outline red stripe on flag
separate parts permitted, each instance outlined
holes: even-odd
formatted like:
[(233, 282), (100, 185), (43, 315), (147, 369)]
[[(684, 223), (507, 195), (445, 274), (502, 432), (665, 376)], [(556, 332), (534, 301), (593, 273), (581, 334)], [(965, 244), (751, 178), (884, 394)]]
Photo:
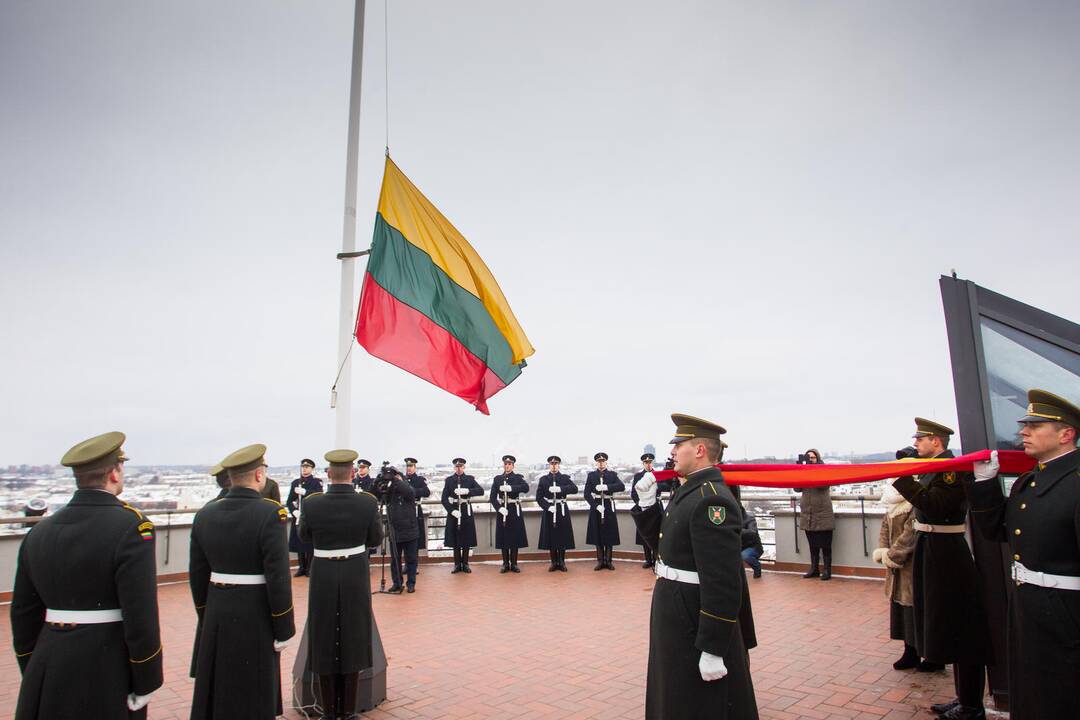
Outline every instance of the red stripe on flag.
[[(717, 467), (723, 471), (725, 483), (729, 485), (784, 488), (806, 488), (874, 481), (902, 476), (948, 471), (971, 471), (973, 462), (989, 460), (991, 450), (981, 450), (955, 458), (916, 459), (881, 463), (838, 465), (723, 464)], [(998, 452), (1001, 474), (1023, 474), (1033, 468), (1035, 461), (1023, 452), (1003, 450)], [(658, 482), (676, 477), (674, 471), (658, 470), (653, 473)]]
[(446, 330), (418, 311), (398, 300), (379, 285), (369, 273), (365, 275), (355, 334), (357, 341), (371, 354), (435, 385), (467, 401), (484, 414), (489, 414), (486, 400), (506, 386), (495, 373)]

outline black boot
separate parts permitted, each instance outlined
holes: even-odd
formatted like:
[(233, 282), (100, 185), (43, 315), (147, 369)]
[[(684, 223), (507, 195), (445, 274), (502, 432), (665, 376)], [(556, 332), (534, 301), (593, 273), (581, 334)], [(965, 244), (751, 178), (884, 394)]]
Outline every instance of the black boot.
[(605, 554), (606, 566), (608, 570), (614, 571), (613, 558), (613, 546), (607, 545), (605, 548)]
[(596, 552), (597, 562), (594, 567), (594, 571), (600, 571), (606, 567), (606, 560), (604, 551), (604, 547), (601, 545), (596, 545)]
[(917, 672), (940, 672), (945, 670), (945, 664), (933, 662), (925, 660), (921, 660), (916, 667)]
[(308, 574), (306, 554), (301, 551), (298, 555), (298, 567), (294, 577), (300, 577), (309, 575)]
[(553, 550), (549, 550), (550, 558), (550, 563), (549, 572), (554, 572), (559, 570), (559, 559), (557, 550), (551, 549)]
[(986, 720), (985, 710), (981, 707), (975, 707), (959, 705), (939, 716), (944, 720)]
[(643, 546), (644, 557), (644, 561), (642, 565), (643, 568), (650, 568), (654, 567), (654, 560), (651, 548), (647, 545)]
[(462, 564), (462, 553), (460, 548), (454, 547), (453, 551), (454, 561), (454, 569), (452, 570), (452, 574), (462, 572), (463, 569)]
[(355, 672), (343, 675), (343, 679), (340, 705), (341, 709), (341, 713), (340, 717), (346, 720), (352, 720), (359, 717), (360, 709), (358, 701), (359, 678), (360, 672)]
[(337, 716), (336, 708), (337, 704), (336, 681), (336, 675), (332, 674), (318, 675), (319, 685), (321, 692), (320, 705), (322, 709), (322, 720), (335, 720)]
[(512, 548), (510, 551), (510, 568), (511, 572), (516, 573), (520, 573), (520, 569), (518, 567), (518, 548)]
[(811, 567), (810, 571), (803, 575), (803, 579), (812, 578), (820, 577), (819, 566), (819, 549), (815, 547), (810, 549), (811, 557)]
[(919, 657), (915, 648), (909, 645), (905, 644), (903, 655), (893, 664), (894, 669), (901, 670), (914, 669), (919, 663)]
[(952, 710), (960, 705), (959, 700), (958, 699), (945, 703), (932, 704), (930, 708), (933, 713), (937, 715), (943, 715)]
[(462, 571), (466, 573), (471, 573), (472, 571), (469, 565), (469, 560), (470, 548), (462, 548)]
[(510, 572), (510, 552), (508, 548), (502, 548), (502, 558), (503, 564), (500, 573), (503, 574)]
[(566, 549), (558, 550), (559, 558), (559, 570), (562, 572), (568, 572), (565, 559), (566, 555)]
[(820, 580), (825, 581), (830, 580), (832, 575), (831, 571), (832, 559), (832, 552), (831, 548), (824, 548), (822, 551), (824, 568)]

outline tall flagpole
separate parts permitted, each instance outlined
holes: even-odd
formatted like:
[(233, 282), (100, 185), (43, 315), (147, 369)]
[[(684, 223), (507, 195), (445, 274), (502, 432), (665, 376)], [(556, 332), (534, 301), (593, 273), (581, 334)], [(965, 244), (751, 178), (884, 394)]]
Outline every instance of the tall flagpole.
[(350, 448), (351, 424), (351, 347), (354, 340), (354, 321), (356, 308), (354, 298), (356, 245), (358, 152), (364, 30), (365, 0), (355, 0), (354, 22), (348, 128), (342, 250), (338, 257), (341, 263), (341, 290), (339, 312), (338, 362), (340, 370), (331, 401), (336, 411), (335, 448)]

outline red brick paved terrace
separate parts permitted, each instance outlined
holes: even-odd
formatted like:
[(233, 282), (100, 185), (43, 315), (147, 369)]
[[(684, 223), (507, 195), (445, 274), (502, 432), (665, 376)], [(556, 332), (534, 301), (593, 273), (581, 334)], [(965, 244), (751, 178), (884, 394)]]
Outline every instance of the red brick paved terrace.
[[(499, 575), (497, 564), (476, 564), (472, 575), (451, 575), (448, 565), (423, 565), (415, 595), (374, 595), (374, 606), (388, 659), (387, 700), (366, 718), (565, 718), (642, 719), (652, 575), (636, 562), (616, 562), (617, 572), (592, 572), (592, 561), (570, 563), (570, 573), (547, 573), (545, 563), (524, 563), (521, 575)], [(759, 644), (751, 653), (751, 665), (761, 717), (781, 720), (843, 718), (930, 718), (929, 704), (953, 699), (951, 675), (893, 671), (891, 664), (903, 648), (887, 636), (887, 609), (881, 581), (834, 578), (830, 583), (767, 571), (760, 580), (750, 580)], [(167, 684), (152, 699), (149, 716), (154, 720), (188, 718), (193, 682), (187, 676), (195, 618), (186, 582), (159, 587)], [(0, 720), (12, 718), (19, 681), (5, 609), (1, 634), (7, 651), (0, 666)], [(307, 583), (305, 578), (293, 580), (299, 623), (306, 615)], [(283, 673), (291, 673), (298, 636), (283, 657)], [(286, 718), (303, 717), (290, 709)]]

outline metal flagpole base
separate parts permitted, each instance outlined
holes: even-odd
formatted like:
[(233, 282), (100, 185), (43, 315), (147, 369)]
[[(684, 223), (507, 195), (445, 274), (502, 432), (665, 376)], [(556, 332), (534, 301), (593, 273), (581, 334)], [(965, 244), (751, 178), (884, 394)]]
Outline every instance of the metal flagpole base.
[[(321, 716), (322, 701), (320, 684), (317, 677), (310, 670), (308, 659), (308, 630), (305, 624), (293, 669), (292, 677), (293, 681), (292, 708), (297, 710), (307, 718), (317, 718)], [(375, 708), (386, 699), (386, 681), (387, 661), (375, 618), (372, 616), (372, 651), (373, 667), (360, 671), (355, 707), (359, 710), (365, 712)]]

